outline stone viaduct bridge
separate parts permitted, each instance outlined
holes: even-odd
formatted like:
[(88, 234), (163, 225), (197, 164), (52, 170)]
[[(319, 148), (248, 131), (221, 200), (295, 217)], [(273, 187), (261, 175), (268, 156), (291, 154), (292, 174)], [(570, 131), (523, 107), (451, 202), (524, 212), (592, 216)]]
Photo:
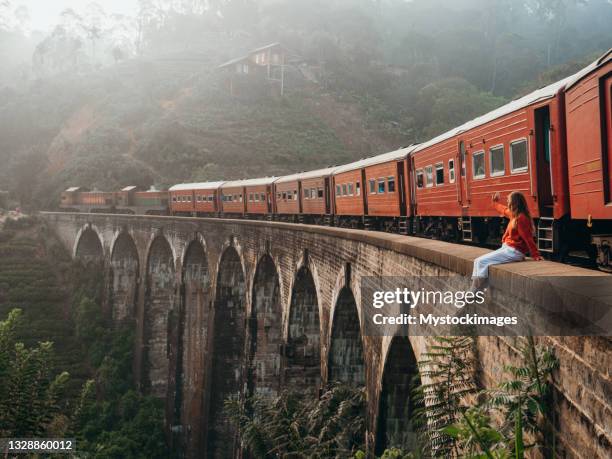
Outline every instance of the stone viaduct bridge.
[[(483, 249), (397, 235), (346, 229), (256, 221), (92, 214), (46, 213), (42, 215), (74, 257), (103, 260), (107, 277), (109, 309), (115, 321), (132, 320), (137, 329), (134, 367), (141, 389), (166, 400), (166, 422), (188, 457), (231, 457), (237, 446), (234, 434), (223, 418), (223, 401), (227, 396), (244, 392), (274, 394), (286, 387), (313, 392), (333, 379), (367, 386), (367, 444), (369, 451), (379, 450), (398, 439), (409, 415), (409, 381), (417, 370), (416, 363), (428, 344), (425, 337), (366, 337), (359, 306), (361, 276), (469, 275), (473, 260)], [(610, 457), (612, 450), (611, 380), (612, 357), (608, 338), (564, 337), (535, 338), (554, 346), (561, 365), (555, 377), (554, 399), (559, 447), (566, 457)], [(537, 304), (541, 297), (537, 277), (549, 275), (602, 275), (595, 272), (548, 262), (522, 263), (491, 268), (491, 283), (507, 300)], [(477, 344), (479, 386), (495, 387), (507, 364), (518, 363), (518, 337), (478, 337)], [(612, 288), (591, 294), (612, 297)]]

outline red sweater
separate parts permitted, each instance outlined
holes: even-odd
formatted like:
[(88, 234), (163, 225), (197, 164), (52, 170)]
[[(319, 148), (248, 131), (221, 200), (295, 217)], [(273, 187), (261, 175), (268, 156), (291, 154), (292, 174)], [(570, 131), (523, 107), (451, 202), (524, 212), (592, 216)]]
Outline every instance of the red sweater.
[[(503, 215), (510, 219), (510, 221), (502, 238), (502, 243), (506, 244), (520, 251), (525, 255), (529, 254), (534, 258), (540, 257), (540, 254), (538, 250), (533, 237), (531, 220), (525, 214), (520, 214), (516, 219), (512, 217), (512, 214), (507, 207), (499, 203), (495, 203), (495, 208)], [(515, 220), (517, 220), (517, 224), (515, 224)]]

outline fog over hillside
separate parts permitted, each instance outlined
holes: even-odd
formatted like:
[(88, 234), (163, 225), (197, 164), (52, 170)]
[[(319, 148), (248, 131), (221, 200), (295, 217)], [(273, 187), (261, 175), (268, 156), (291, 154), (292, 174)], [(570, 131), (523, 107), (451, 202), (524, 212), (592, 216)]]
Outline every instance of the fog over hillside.
[[(185, 180), (227, 179), (258, 175), (280, 174), (345, 162), (425, 139), (496, 107), (521, 94), (571, 73), (612, 46), (612, 3), (607, 0), (412, 0), (344, 0), (322, 1), (290, 0), (147, 0), (120, 2), (53, 2), (57, 17), (43, 13), (38, 1), (0, 0), (0, 189), (9, 189), (14, 199), (26, 206), (53, 207), (58, 190), (71, 184), (108, 189), (129, 184), (162, 186)], [(282, 97), (255, 83), (232, 96), (219, 64), (276, 41), (294, 57), (284, 70), (284, 92)]]

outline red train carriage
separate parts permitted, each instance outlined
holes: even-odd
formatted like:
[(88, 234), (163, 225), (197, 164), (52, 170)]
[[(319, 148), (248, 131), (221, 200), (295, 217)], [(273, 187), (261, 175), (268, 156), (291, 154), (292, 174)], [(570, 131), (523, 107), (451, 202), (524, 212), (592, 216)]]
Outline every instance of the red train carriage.
[(571, 217), (574, 223), (572, 232), (592, 242), (597, 251), (597, 262), (601, 269), (612, 271), (612, 49), (599, 59), (574, 77), (567, 85), (565, 97), (568, 165), (569, 173), (569, 189), (571, 209)]
[(190, 183), (178, 184), (169, 188), (170, 200), (170, 209), (172, 215), (192, 216), (195, 211), (194, 194), (194, 186), (198, 184)]
[(410, 147), (361, 160), (338, 168), (333, 173), (335, 216), (338, 226), (363, 227), (369, 229), (380, 229), (397, 231), (403, 233), (408, 233), (408, 218), (410, 214), (408, 206), (408, 195), (406, 157), (415, 147)]
[(276, 177), (266, 177), (262, 178), (224, 182), (221, 188), (221, 198), (223, 215), (233, 217), (264, 218), (272, 215), (272, 188)]
[(563, 108), (564, 80), (533, 92), (418, 146), (411, 155), (410, 164), (415, 214), (415, 231), (420, 234), (451, 240), (476, 241), (483, 244), (498, 239), (503, 228), (502, 220), (491, 204), (492, 193), (500, 192), (503, 201), (511, 191), (520, 191), (526, 196), (532, 216), (538, 220), (539, 248), (545, 252), (554, 252), (553, 221), (565, 217), (569, 211), (569, 203), (565, 184), (567, 179)]
[(81, 187), (71, 187), (62, 192), (60, 207), (66, 209), (73, 209), (85, 212), (103, 213), (104, 212), (114, 212), (116, 205), (116, 192), (87, 191)]
[(320, 224), (331, 224), (332, 218), (332, 202), (331, 177), (336, 167), (314, 170), (281, 177), (274, 182), (275, 198), (275, 214), (278, 219)]
[(218, 215), (221, 209), (220, 200), (220, 189), (224, 182), (220, 181), (199, 183), (194, 185), (194, 208), (196, 216), (214, 216)]
[(213, 216), (217, 215), (220, 209), (219, 198), (219, 191), (221, 186), (224, 182), (217, 181), (217, 182), (188, 183), (175, 185), (169, 189), (171, 197), (171, 208), (173, 215), (186, 214), (196, 216)]

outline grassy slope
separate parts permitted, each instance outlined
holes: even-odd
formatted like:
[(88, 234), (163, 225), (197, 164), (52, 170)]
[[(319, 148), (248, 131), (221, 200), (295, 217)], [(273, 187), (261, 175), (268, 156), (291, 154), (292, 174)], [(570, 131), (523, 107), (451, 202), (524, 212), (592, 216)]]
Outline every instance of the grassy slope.
[(83, 366), (84, 356), (74, 334), (74, 327), (70, 315), (69, 284), (64, 280), (69, 276), (70, 258), (41, 224), (33, 224), (24, 220), (23, 227), (13, 229), (5, 228), (0, 231), (0, 317), (5, 318), (11, 309), (20, 308), (23, 312), (23, 320), (18, 334), (20, 340), (31, 347), (39, 342), (50, 341), (54, 343), (54, 367), (69, 372), (71, 376), (68, 391), (69, 395), (75, 396), (80, 390), (82, 384), (87, 375), (87, 371)]

